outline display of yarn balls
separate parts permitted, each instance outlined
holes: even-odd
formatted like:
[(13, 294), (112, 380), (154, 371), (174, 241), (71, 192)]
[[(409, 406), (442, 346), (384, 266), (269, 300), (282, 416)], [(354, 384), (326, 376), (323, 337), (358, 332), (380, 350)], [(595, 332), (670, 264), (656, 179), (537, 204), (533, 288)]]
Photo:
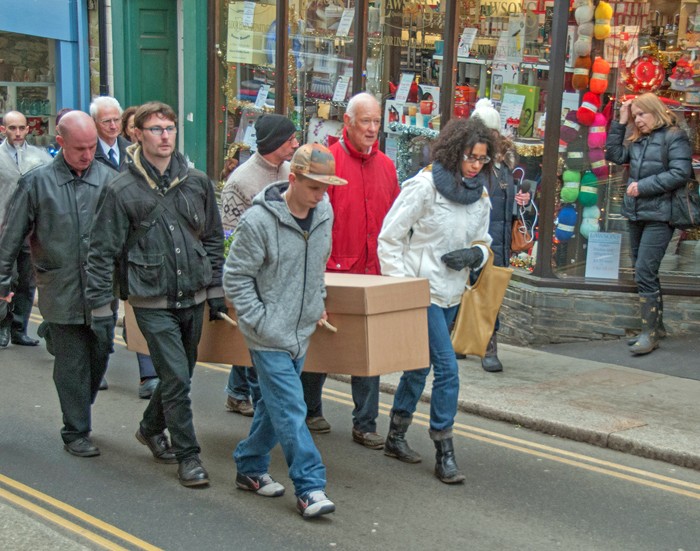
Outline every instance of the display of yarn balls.
[(555, 238), (560, 242), (567, 242), (573, 237), (578, 217), (575, 207), (571, 205), (566, 205), (561, 208), (555, 222)]
[(592, 65), (592, 61), (590, 55), (582, 56), (576, 58), (573, 71), (572, 81), (572, 85), (575, 90), (580, 91), (587, 90), (589, 87), (589, 76)]
[(572, 203), (576, 201), (579, 195), (579, 189), (581, 181), (581, 175), (579, 172), (572, 170), (565, 170), (562, 175), (562, 187), (560, 193), (561, 202), (566, 203)]
[(585, 139), (582, 137), (577, 137), (569, 146), (566, 153), (566, 167), (571, 170), (582, 172), (587, 166), (587, 161), (585, 153), (586, 145)]
[(598, 180), (595, 175), (590, 171), (588, 171), (581, 177), (578, 198), (578, 202), (585, 207), (596, 205), (598, 200)]
[(573, 142), (579, 135), (581, 127), (577, 120), (577, 111), (570, 111), (565, 117), (564, 121), (560, 128), (560, 152), (566, 152), (569, 143)]
[(588, 239), (589, 235), (592, 233), (600, 231), (599, 223), (600, 211), (597, 206), (587, 206), (582, 211), (582, 219), (579, 231), (582, 237)]
[(591, 126), (594, 121), (595, 115), (600, 108), (601, 104), (600, 96), (589, 91), (584, 94), (581, 105), (577, 111), (577, 119), (580, 124), (587, 126)]
[(611, 69), (610, 64), (606, 60), (599, 56), (593, 61), (589, 82), (589, 88), (592, 93), (597, 94), (602, 94), (608, 89), (608, 77)]

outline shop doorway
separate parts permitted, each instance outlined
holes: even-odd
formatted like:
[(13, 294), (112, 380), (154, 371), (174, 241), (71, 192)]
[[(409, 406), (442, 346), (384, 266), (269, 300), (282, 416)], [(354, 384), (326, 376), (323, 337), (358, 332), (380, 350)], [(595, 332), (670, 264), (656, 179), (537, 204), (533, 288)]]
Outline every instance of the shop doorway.
[(126, 32), (124, 38), (124, 63), (125, 105), (137, 105), (153, 100), (165, 102), (177, 110), (178, 104), (178, 79), (177, 20), (178, 2), (174, 0), (124, 0), (124, 20)]

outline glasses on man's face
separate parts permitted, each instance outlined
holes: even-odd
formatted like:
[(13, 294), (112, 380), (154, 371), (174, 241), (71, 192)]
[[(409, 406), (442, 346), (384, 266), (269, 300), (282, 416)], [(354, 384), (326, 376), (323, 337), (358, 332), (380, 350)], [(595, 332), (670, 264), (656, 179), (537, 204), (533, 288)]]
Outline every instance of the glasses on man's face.
[(491, 157), (485, 156), (477, 157), (469, 155), (463, 155), (463, 160), (469, 163), (477, 163), (477, 162), (483, 165), (487, 164), (491, 161)]
[(155, 126), (142, 129), (149, 132), (155, 136), (161, 136), (165, 132), (172, 134), (177, 132), (177, 127), (172, 125), (167, 127)]
[(117, 125), (121, 123), (121, 118), (113, 118), (109, 119), (103, 119), (98, 122), (102, 125), (108, 126), (112, 124)]

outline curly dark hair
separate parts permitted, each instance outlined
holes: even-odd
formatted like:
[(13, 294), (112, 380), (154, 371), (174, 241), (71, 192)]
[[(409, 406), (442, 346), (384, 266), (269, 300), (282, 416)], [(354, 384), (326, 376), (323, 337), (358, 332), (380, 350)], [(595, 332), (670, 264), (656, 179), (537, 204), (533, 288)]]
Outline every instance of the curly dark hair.
[(431, 155), (432, 161), (437, 161), (447, 170), (454, 173), (460, 173), (463, 154), (471, 150), (477, 144), (481, 143), (487, 146), (488, 157), (494, 158), (495, 152), (490, 130), (477, 118), (467, 119), (451, 119), (443, 129), (433, 144)]

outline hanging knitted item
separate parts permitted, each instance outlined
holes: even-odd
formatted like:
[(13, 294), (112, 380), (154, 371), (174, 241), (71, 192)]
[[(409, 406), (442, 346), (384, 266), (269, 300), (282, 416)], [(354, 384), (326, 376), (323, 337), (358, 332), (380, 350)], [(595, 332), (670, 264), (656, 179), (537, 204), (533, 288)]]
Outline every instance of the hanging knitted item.
[(586, 92), (583, 96), (581, 105), (577, 111), (577, 119), (580, 124), (587, 126), (591, 126), (593, 123), (595, 115), (598, 111), (601, 105), (600, 96), (592, 93), (593, 92)]
[(590, 91), (595, 94), (602, 94), (608, 89), (608, 78), (611, 68), (609, 63), (604, 59), (598, 55), (595, 59), (592, 65), (592, 72), (590, 76)]
[(573, 237), (577, 221), (577, 211), (573, 205), (566, 205), (561, 208), (555, 222), (555, 238), (560, 242), (566, 242)]
[(568, 169), (580, 172), (583, 171), (586, 166), (586, 141), (582, 136), (578, 136), (569, 146), (566, 153), (565, 162)]
[(591, 56), (583, 56), (581, 57), (577, 57), (574, 66), (572, 81), (572, 85), (575, 90), (580, 91), (588, 89), (589, 85), (589, 75), (592, 65)]
[(595, 24), (594, 35), (597, 40), (603, 40), (610, 36), (611, 28), (611, 21), (613, 14), (613, 8), (608, 2), (601, 0), (595, 10)]
[(582, 237), (588, 239), (590, 233), (592, 233), (600, 231), (599, 223), (600, 211), (597, 206), (589, 206), (582, 209), (582, 219), (579, 231)]
[(603, 149), (590, 149), (588, 155), (590, 163), (590, 168), (591, 170), (599, 180), (607, 179), (609, 175), (609, 166), (605, 158), (605, 153)]
[(562, 175), (562, 187), (560, 193), (561, 203), (572, 203), (576, 201), (579, 195), (579, 189), (581, 181), (581, 173), (573, 170), (565, 170)]
[(575, 140), (580, 135), (581, 127), (577, 120), (576, 111), (569, 111), (566, 116), (563, 123), (560, 128), (560, 140), (568, 144)]
[(596, 113), (592, 124), (589, 130), (588, 139), (588, 146), (592, 149), (600, 149), (605, 147), (607, 135), (606, 132), (606, 127), (607, 121), (605, 115), (601, 113)]

